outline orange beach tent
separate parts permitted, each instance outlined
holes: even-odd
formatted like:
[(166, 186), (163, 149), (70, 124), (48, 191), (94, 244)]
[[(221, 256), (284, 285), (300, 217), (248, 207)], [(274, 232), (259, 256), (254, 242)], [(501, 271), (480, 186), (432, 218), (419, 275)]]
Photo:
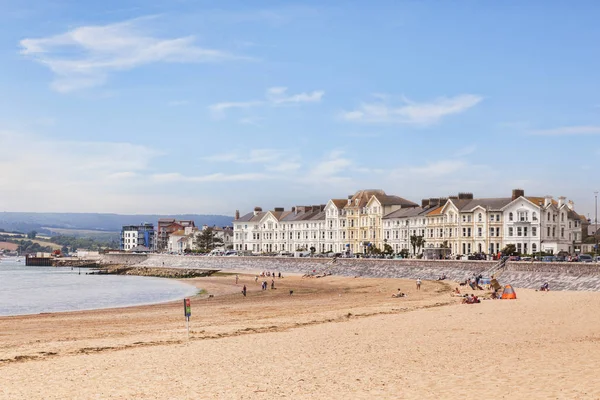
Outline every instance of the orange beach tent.
[(504, 290), (501, 298), (504, 299), (517, 299), (516, 293), (512, 287), (511, 285), (506, 285), (504, 288)]

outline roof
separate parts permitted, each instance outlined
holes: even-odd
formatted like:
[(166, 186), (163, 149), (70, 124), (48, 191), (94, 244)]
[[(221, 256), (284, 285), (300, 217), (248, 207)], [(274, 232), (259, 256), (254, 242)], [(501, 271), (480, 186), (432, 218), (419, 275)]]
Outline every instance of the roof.
[[(525, 198), (535, 204), (539, 206), (540, 205), (544, 205), (545, 203), (545, 197), (536, 197), (526, 196)], [(556, 200), (552, 199), (552, 204), (556, 206), (558, 205), (558, 202)]]
[(428, 213), (427, 211), (427, 216), (433, 216), (440, 215), (442, 214), (443, 206), (442, 204), (442, 206), (438, 206), (430, 211)]
[(384, 219), (397, 218), (405, 218), (417, 216), (427, 212), (431, 209), (430, 208), (414, 207), (409, 208), (402, 208), (386, 215), (383, 217)]
[(347, 199), (331, 199), (332, 203), (339, 209), (344, 208), (345, 205), (347, 205)]
[(267, 212), (258, 212), (255, 216), (254, 212), (250, 212), (239, 218), (236, 222), (257, 222), (261, 220), (262, 218), (266, 213)]
[(504, 207), (512, 202), (512, 198), (506, 197), (508, 198), (487, 198), (467, 200), (468, 202), (463, 204), (464, 200), (458, 200), (462, 203), (458, 210), (464, 211), (472, 210), (479, 206), (485, 209), (490, 209), (490, 211), (500, 211)]
[[(344, 208), (364, 207), (368, 202), (372, 196), (378, 194), (386, 197), (385, 191), (378, 189), (370, 189), (368, 190), (360, 190), (355, 193), (351, 198), (350, 204), (345, 204)], [(356, 200), (358, 200), (358, 204), (356, 204)]]
[(393, 205), (398, 205), (406, 207), (414, 207), (418, 206), (418, 204), (398, 196), (393, 195), (389, 195), (385, 194), (373, 194), (378, 200), (382, 206)]
[(176, 231), (171, 233), (171, 236), (185, 236), (185, 231), (183, 230), (178, 230)]

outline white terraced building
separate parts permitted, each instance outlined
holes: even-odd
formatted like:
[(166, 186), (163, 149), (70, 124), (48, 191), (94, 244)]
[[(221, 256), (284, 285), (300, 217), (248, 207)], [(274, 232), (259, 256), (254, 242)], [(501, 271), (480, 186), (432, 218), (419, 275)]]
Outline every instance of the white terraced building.
[[(513, 244), (519, 253), (530, 254), (541, 251), (556, 254), (560, 252), (575, 253), (580, 249), (584, 219), (574, 211), (574, 203), (561, 196), (555, 201), (551, 196), (539, 197), (525, 196), (524, 190), (513, 190), (512, 196), (503, 198), (474, 198), (471, 192), (445, 198), (422, 199), (421, 206), (397, 196), (390, 196), (381, 190), (361, 190), (346, 199), (331, 199), (325, 205), (309, 206), (296, 206), (287, 211), (282, 208), (276, 208), (272, 211), (264, 211), (259, 207), (242, 217), (236, 212), (233, 241), (234, 249), (258, 254), (263, 253), (291, 252), (314, 248), (316, 253), (364, 253), (375, 247), (382, 250), (388, 244), (394, 253), (399, 253), (403, 250), (414, 256), (424, 250), (443, 249), (445, 254), (453, 256), (479, 253), (486, 254), (496, 254), (509, 244)], [(422, 236), (425, 242), (422, 249), (416, 249), (411, 242), (412, 236)]]

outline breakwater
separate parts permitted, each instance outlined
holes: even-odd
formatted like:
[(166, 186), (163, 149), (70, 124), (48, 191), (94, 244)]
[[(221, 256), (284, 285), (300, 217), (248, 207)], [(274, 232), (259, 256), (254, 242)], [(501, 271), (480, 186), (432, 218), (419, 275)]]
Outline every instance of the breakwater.
[(119, 265), (105, 267), (92, 273), (97, 274), (124, 275), (146, 276), (149, 277), (169, 278), (182, 279), (209, 276), (219, 271), (217, 270), (183, 268), (165, 268), (125, 266)]
[[(179, 269), (198, 269), (248, 271), (253, 273), (265, 270), (286, 273), (320, 273), (325, 272), (345, 276), (351, 276), (434, 280), (445, 274), (449, 280), (461, 281), (474, 274), (482, 273), (495, 265), (496, 261), (415, 260), (410, 259), (396, 260), (366, 259), (338, 259), (334, 262), (327, 258), (248, 257), (215, 257), (126, 254), (105, 255), (102, 263), (119, 264), (143, 267), (165, 267)], [(549, 281), (552, 290), (579, 290), (600, 291), (600, 265), (581, 263), (549, 263), (515, 262), (509, 261), (499, 277), (501, 284), (510, 283), (516, 287), (539, 288), (544, 282)]]

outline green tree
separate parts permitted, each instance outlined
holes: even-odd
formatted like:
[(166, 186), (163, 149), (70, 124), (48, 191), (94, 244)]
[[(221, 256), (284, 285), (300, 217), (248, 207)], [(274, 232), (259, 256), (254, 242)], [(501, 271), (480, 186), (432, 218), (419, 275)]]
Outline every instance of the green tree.
[(503, 255), (511, 256), (512, 255), (516, 253), (516, 246), (513, 244), (507, 244), (502, 250)]
[(399, 255), (403, 258), (408, 258), (409, 256), (409, 251), (406, 249), (402, 249), (399, 253)]
[(223, 243), (222, 239), (216, 236), (216, 233), (212, 227), (207, 227), (195, 236), (194, 240), (194, 244), (198, 249), (211, 250)]
[(389, 255), (393, 253), (393, 248), (389, 244), (385, 243), (383, 253)]
[(416, 254), (418, 250), (419, 252), (423, 246), (424, 247), (426, 241), (425, 241), (423, 236), (421, 235), (411, 235), (410, 240), (411, 246), (413, 249), (413, 254)]
[(27, 234), (27, 238), (31, 239), (35, 239), (37, 235), (37, 231), (33, 230), (31, 231)]

